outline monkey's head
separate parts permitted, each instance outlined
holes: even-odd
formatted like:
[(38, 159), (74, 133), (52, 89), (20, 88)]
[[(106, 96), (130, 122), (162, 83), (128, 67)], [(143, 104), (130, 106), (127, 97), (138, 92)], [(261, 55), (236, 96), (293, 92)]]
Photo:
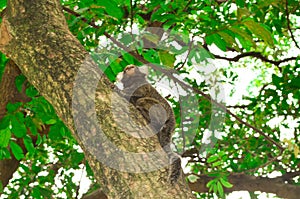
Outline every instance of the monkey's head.
[(125, 88), (131, 86), (132, 84), (139, 83), (145, 83), (146, 81), (146, 77), (145, 79), (146, 74), (142, 73), (138, 68), (137, 66), (133, 65), (130, 65), (126, 66), (123, 72), (123, 76), (121, 80)]
[(131, 65), (126, 66), (123, 72), (124, 75), (132, 76), (133, 75), (136, 73), (136, 69), (138, 72), (139, 70), (136, 66), (131, 64)]

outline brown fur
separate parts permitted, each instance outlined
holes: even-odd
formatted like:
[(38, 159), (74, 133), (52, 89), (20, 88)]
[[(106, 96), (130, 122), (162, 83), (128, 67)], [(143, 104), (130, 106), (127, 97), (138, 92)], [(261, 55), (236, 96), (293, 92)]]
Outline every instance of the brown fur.
[(179, 156), (172, 151), (170, 146), (171, 142), (171, 137), (174, 131), (175, 127), (175, 118), (174, 113), (168, 102), (157, 91), (157, 90), (148, 83), (145, 77), (145, 74), (141, 73), (137, 67), (133, 65), (130, 65), (125, 68), (123, 73), (123, 77), (121, 81), (125, 87), (123, 91), (127, 100), (131, 103), (141, 112), (144, 117), (151, 125), (155, 132), (156, 132), (161, 146), (168, 155), (170, 162), (171, 167), (170, 170), (169, 179), (171, 184), (176, 183), (178, 179), (181, 174), (181, 161)]

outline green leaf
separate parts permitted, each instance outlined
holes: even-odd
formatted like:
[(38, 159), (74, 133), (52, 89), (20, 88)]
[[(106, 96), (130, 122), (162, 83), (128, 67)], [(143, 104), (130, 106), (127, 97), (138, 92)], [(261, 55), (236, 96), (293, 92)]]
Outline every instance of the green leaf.
[(290, 87), (295, 88), (300, 88), (300, 77), (295, 77), (297, 78), (292, 79), (290, 83), (289, 84)]
[(111, 63), (109, 67), (112, 71), (114, 75), (115, 76), (122, 71), (123, 71), (124, 68), (121, 66), (119, 62), (114, 61), (112, 62)]
[(14, 116), (12, 117), (11, 118), (11, 122), (12, 128), (11, 130), (13, 133), (17, 138), (21, 138), (25, 136), (27, 132), (27, 129), (25, 125), (23, 124), (25, 123), (20, 122), (19, 119)]
[(124, 33), (123, 35), (122, 33), (122, 37), (119, 39), (120, 43), (121, 41), (123, 45), (128, 45), (132, 44), (133, 40), (133, 36), (132, 35), (128, 33)]
[(57, 124), (51, 126), (49, 130), (48, 137), (53, 140), (58, 140), (62, 139), (62, 136), (60, 132), (61, 126), (58, 122)]
[(272, 80), (273, 84), (277, 87), (280, 87), (280, 84), (282, 80), (280, 79), (282, 78), (274, 74), (272, 76)]
[(159, 57), (163, 65), (170, 67), (168, 68), (173, 68), (174, 66), (175, 59), (175, 55), (170, 53), (171, 52), (166, 51), (162, 51), (162, 50), (158, 52)]
[(224, 178), (220, 178), (220, 181), (224, 187), (228, 188), (232, 188), (234, 186), (232, 184), (227, 181), (228, 180)]
[(10, 143), (10, 147), (12, 151), (12, 152), (17, 160), (22, 160), (20, 159), (24, 158), (24, 154), (22, 148), (16, 143), (12, 141)]
[(218, 190), (217, 183), (215, 184), (213, 184), (212, 188), (213, 186), (213, 192), (217, 194)]
[(210, 185), (209, 192), (212, 192), (214, 187), (215, 187), (215, 185), (214, 183), (211, 187)]
[(9, 127), (10, 127), (10, 117), (12, 117), (8, 115), (4, 117), (0, 120), (0, 131), (1, 129), (5, 129)]
[(226, 49), (226, 43), (221, 37), (219, 34), (211, 34), (213, 35), (209, 35), (205, 37), (205, 40), (208, 45), (211, 45), (213, 43), (220, 49), (223, 51), (226, 51), (227, 47)]
[(30, 172), (30, 171), (29, 167), (23, 164), (20, 164), (20, 166), (26, 173)]
[(211, 165), (214, 167), (220, 166), (222, 163), (222, 161), (218, 161), (216, 162), (215, 162)]
[(20, 75), (16, 77), (15, 80), (15, 84), (18, 91), (21, 92), (22, 90), (23, 85), (26, 79), (27, 78), (23, 75)]
[(9, 141), (11, 137), (11, 132), (9, 128), (5, 128), (7, 129), (0, 130), (0, 147), (7, 147), (9, 143)]
[(214, 162), (219, 159), (219, 157), (215, 155), (214, 156), (210, 156), (207, 161), (207, 163), (211, 163)]
[(3, 185), (1, 181), (0, 182), (0, 195), (3, 191)]
[(42, 198), (49, 198), (53, 197), (53, 194), (51, 190), (49, 189), (45, 189), (47, 188), (40, 187), (40, 192), (44, 197)]
[(243, 22), (246, 27), (255, 35), (259, 38), (265, 41), (268, 45), (273, 46), (274, 44), (272, 36), (270, 31), (268, 30), (261, 24), (251, 20), (248, 20)]
[(24, 142), (25, 147), (29, 153), (30, 151), (31, 153), (35, 151), (35, 150), (32, 140), (30, 136), (26, 136), (26, 138), (25, 136), (23, 140)]
[(7, 0), (1, 0), (0, 3), (0, 7), (1, 9), (5, 7), (7, 4)]
[(214, 173), (208, 173), (209, 178), (210, 177), (214, 177), (219, 178), (221, 175), (221, 173), (216, 173), (218, 172)]
[(188, 180), (193, 183), (194, 183), (200, 178), (197, 176), (192, 174), (188, 176)]
[(97, 5), (102, 6), (106, 9), (105, 10), (109, 15), (118, 19), (121, 19), (123, 16), (123, 12), (121, 8), (119, 7), (118, 7), (117, 3), (113, 0), (106, 1), (100, 0), (98, 0), (97, 3)]
[(34, 197), (32, 198), (41, 199), (42, 198), (39, 187), (34, 187), (32, 190), (31, 195)]
[(37, 135), (38, 133), (37, 127), (36, 126), (33, 121), (31, 117), (26, 117), (26, 121), (25, 122), (26, 126), (31, 130), (29, 131), (33, 134), (31, 135)]
[(246, 18), (250, 16), (251, 14), (251, 12), (246, 8), (238, 8), (237, 11), (237, 15), (238, 21), (240, 21), (244, 18)]
[(54, 119), (50, 119), (48, 120), (44, 123), (50, 125), (51, 124), (55, 124), (57, 121)]
[(88, 176), (93, 176), (94, 174), (92, 170), (92, 169), (87, 161), (86, 162), (85, 167), (86, 165), (86, 171)]
[(151, 33), (145, 32), (147, 33), (143, 33), (143, 38), (145, 38), (145, 39), (150, 41), (155, 44), (158, 44), (160, 39), (159, 36)]
[(236, 2), (237, 6), (243, 8), (245, 5), (245, 0), (236, 0)]
[(32, 164), (31, 169), (35, 174), (38, 174), (42, 169), (42, 167), (38, 165), (33, 165)]
[(11, 158), (10, 151), (9, 152), (8, 148), (0, 148), (0, 160), (6, 159), (10, 159)]
[[(131, 55), (128, 53), (126, 53), (122, 55), (125, 61), (129, 64), (135, 64), (136, 59)], [(119, 72), (121, 72), (120, 70)]]
[(227, 29), (229, 30), (236, 34), (236, 36), (239, 40), (241, 43), (243, 48), (247, 49), (252, 46), (255, 46), (256, 45), (254, 41), (253, 42), (253, 37), (250, 35), (244, 30), (238, 27), (234, 27), (234, 26)]
[(76, 152), (72, 154), (71, 158), (72, 162), (71, 162), (73, 166), (74, 167), (78, 166), (82, 161), (84, 159), (84, 155), (85, 154)]
[(224, 191), (222, 186), (219, 180), (217, 183), (217, 189), (220, 196), (223, 197), (224, 195)]
[(202, 47), (200, 47), (196, 50), (198, 50), (196, 54), (195, 58), (198, 64), (199, 63), (203, 61), (208, 59), (209, 58), (213, 58), (211, 54), (205, 49)]
[(207, 188), (211, 187), (211, 186), (217, 182), (216, 179), (212, 179), (214, 180), (210, 180), (206, 185)]
[(239, 51), (239, 49), (234, 37), (223, 31), (221, 32), (216, 33), (219, 34), (223, 40), (227, 43), (227, 46), (230, 46), (234, 48), (238, 51)]
[(41, 144), (43, 140), (41, 136), (39, 135), (41, 134), (37, 134), (37, 139), (35, 144), (38, 145), (40, 145)]
[(12, 113), (16, 111), (22, 104), (21, 102), (16, 102), (18, 103), (8, 103), (6, 106), (7, 111), (10, 113)]
[(160, 60), (158, 56), (157, 57), (157, 52), (152, 49), (149, 49), (145, 52), (143, 52), (143, 57), (148, 61), (152, 63), (155, 63), (160, 64)]
[(112, 70), (111, 66), (110, 66), (108, 67), (107, 67), (105, 71), (105, 75), (112, 81), (114, 81), (116, 79), (116, 75), (115, 74)]
[(26, 94), (27, 96), (32, 98), (38, 95), (38, 91), (32, 86), (28, 87), (26, 90)]

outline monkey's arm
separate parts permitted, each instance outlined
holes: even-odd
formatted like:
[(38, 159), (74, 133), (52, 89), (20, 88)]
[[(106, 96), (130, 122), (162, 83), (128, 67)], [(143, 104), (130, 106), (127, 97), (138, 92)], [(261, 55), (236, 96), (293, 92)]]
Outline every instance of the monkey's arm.
[(166, 108), (161, 102), (156, 99), (149, 97), (142, 97), (144, 98), (140, 98), (136, 101), (136, 105), (135, 105), (140, 112), (141, 112), (144, 117), (150, 124), (154, 129), (157, 132), (159, 132), (164, 126), (166, 122), (169, 118), (168, 110), (166, 110)]

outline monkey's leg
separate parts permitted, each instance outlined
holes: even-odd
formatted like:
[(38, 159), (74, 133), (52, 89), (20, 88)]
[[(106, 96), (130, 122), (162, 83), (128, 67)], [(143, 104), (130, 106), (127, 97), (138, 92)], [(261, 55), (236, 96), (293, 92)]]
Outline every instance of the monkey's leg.
[(144, 117), (154, 129), (156, 134), (157, 133), (163, 128), (163, 127), (168, 118), (167, 119), (168, 115), (167, 112), (160, 102), (157, 100), (153, 98), (148, 97), (144, 97), (137, 100), (136, 105), (137, 108), (141, 113)]

